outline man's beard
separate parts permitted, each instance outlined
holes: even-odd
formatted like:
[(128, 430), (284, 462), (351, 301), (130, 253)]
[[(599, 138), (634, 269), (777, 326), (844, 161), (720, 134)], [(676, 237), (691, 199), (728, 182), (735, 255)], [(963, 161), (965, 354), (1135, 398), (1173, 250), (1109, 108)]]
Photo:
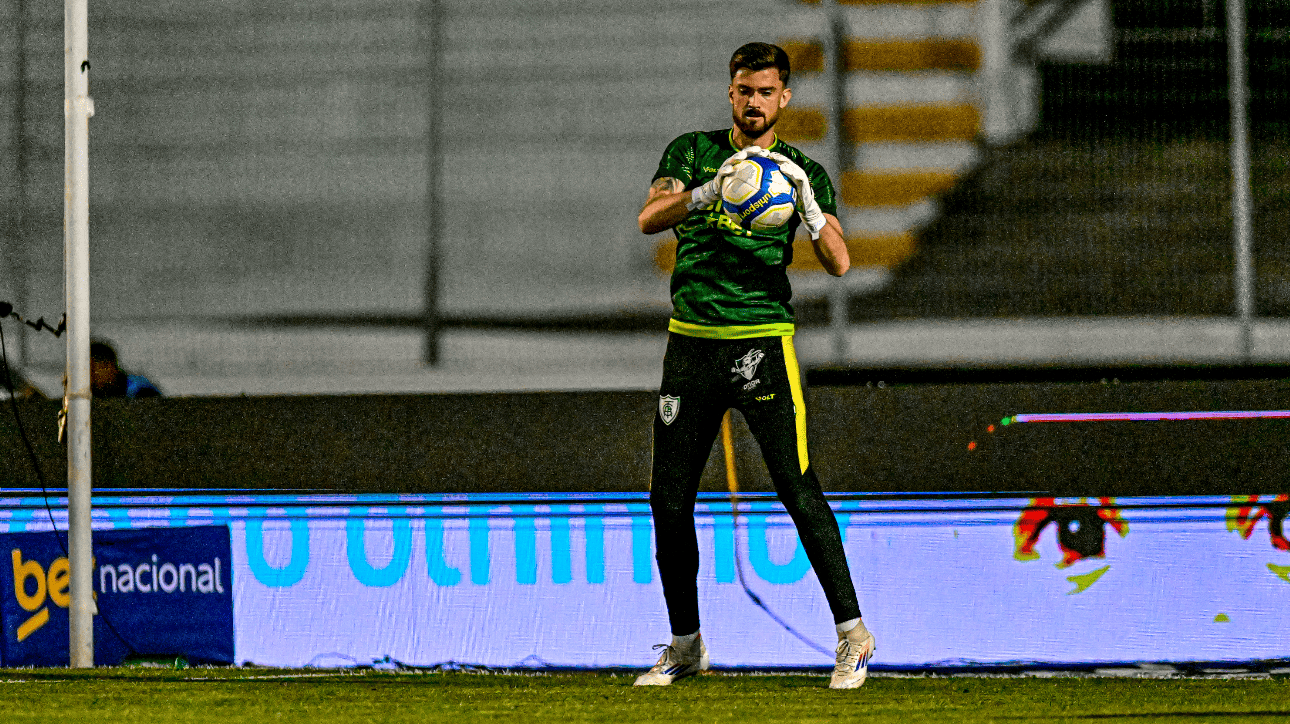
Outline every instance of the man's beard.
[[(733, 115), (733, 121), (742, 133), (751, 138), (756, 138), (771, 130), (778, 120), (778, 113), (771, 115), (759, 115), (750, 118), (742, 115)], [(758, 127), (758, 122), (764, 122), (764, 127)]]

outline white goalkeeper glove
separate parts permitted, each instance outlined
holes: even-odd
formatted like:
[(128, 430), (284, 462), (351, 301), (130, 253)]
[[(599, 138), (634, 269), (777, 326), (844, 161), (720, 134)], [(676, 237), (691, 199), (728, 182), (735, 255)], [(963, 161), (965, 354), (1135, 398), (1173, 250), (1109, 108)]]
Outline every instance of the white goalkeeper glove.
[(727, 158), (719, 168), (715, 177), (692, 191), (691, 200), (687, 205), (687, 210), (692, 211), (699, 208), (706, 208), (722, 198), (722, 186), (725, 179), (733, 173), (735, 165), (751, 156), (768, 156), (768, 152), (757, 146), (749, 146)]
[(772, 152), (765, 155), (778, 164), (782, 173), (794, 184), (798, 195), (798, 209), (802, 219), (811, 235), (812, 240), (817, 240), (827, 221), (816, 200), (809, 178), (803, 169), (783, 154)]

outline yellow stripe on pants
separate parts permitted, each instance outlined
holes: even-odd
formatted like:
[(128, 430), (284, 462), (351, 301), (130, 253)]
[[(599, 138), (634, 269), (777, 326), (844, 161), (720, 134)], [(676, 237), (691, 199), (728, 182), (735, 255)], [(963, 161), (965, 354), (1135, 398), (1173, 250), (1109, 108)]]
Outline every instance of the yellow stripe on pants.
[(781, 337), (784, 357), (790, 390), (794, 406), (798, 454), (800, 471), (803, 475), (809, 467), (807, 443), (806, 411), (800, 371), (791, 337)]

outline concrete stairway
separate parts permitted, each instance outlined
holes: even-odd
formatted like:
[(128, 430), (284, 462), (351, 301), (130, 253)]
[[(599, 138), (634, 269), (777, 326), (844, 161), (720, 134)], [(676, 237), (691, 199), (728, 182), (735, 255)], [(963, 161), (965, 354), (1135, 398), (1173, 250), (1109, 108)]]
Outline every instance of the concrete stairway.
[[(917, 255), (904, 265), (888, 290), (850, 303), (852, 319), (1108, 316), (1217, 316), (1234, 314), (1225, 40), (1212, 8), (1200, 0), (1117, 7), (1115, 53), (1107, 65), (1040, 65), (1044, 92), (1040, 127), (1027, 141), (991, 151), (982, 167), (943, 199), (943, 215), (922, 231)], [(1261, 0), (1250, 3), (1250, 60), (1256, 302), (1259, 315), (1283, 315), (1290, 311), (1290, 246), (1284, 242), (1290, 223), (1290, 148), (1285, 141), (1287, 60), (1290, 50), (1283, 27), (1290, 27), (1290, 15)]]
[[(979, 162), (982, 109), (976, 75), (982, 64), (974, 6), (960, 3), (840, 0), (837, 6), (819, 5), (782, 33), (781, 43), (790, 54), (796, 73), (794, 103), (783, 119), (781, 135), (835, 171), (841, 202), (839, 213), (856, 273), (856, 285), (884, 284), (892, 270), (914, 254), (916, 231), (939, 215), (937, 199)], [(803, 272), (819, 268), (802, 239), (803, 253), (795, 254), (795, 267)]]
[(852, 319), (1180, 315), (1221, 315), (1232, 313), (1232, 260), (1225, 147), (1219, 142), (1184, 141), (1163, 146), (1109, 141), (1082, 143), (1038, 139), (996, 151), (988, 164), (946, 199), (944, 215), (921, 233), (919, 254), (904, 266), (892, 286), (879, 294), (851, 301)]

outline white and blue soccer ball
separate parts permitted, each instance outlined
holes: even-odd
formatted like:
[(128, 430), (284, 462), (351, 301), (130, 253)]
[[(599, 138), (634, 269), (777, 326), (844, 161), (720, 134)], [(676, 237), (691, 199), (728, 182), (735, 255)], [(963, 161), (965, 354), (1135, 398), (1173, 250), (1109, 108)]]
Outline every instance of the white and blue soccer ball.
[(775, 161), (764, 157), (753, 156), (736, 164), (733, 173), (722, 182), (722, 211), (743, 228), (754, 231), (767, 231), (779, 228), (789, 221), (794, 214), (797, 200), (797, 191), (791, 181), (784, 175)]

